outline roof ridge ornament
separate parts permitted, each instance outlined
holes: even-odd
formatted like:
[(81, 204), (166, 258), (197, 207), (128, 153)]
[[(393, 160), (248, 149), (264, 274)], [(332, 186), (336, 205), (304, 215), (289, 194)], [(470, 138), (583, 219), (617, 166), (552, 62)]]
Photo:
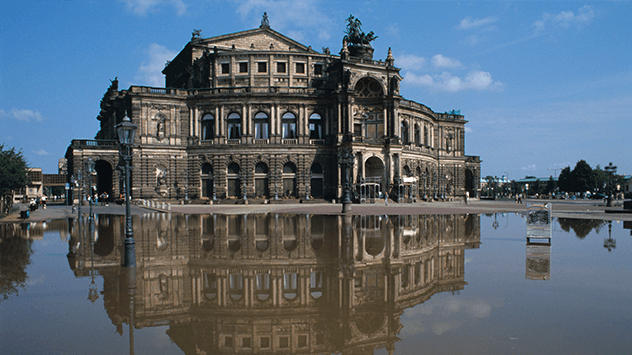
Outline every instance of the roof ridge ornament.
[(265, 11), (262, 17), (260, 28), (265, 28), (270, 29), (270, 26), (267, 14)]

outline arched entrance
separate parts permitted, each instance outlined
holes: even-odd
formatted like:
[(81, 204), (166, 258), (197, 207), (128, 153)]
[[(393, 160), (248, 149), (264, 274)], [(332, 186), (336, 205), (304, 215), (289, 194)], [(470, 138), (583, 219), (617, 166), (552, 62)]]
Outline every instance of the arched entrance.
[(204, 163), (201, 168), (200, 174), (201, 182), (201, 189), (202, 189), (201, 193), (202, 197), (208, 198), (212, 198), (213, 192), (213, 177), (214, 179), (213, 169), (212, 165), (208, 163)]
[(227, 197), (234, 197), (239, 198), (241, 194), (240, 171), (240, 166), (236, 163), (230, 163), (227, 168)]
[(386, 182), (384, 165), (381, 159), (374, 156), (367, 159), (364, 164), (365, 166), (365, 173), (366, 181), (373, 181), (380, 184), (380, 191), (386, 191)]
[(466, 169), (465, 172), (465, 182), (464, 187), (465, 185), (465, 190), (468, 191), (470, 196), (472, 197), (476, 195), (474, 189), (475, 186), (474, 181), (474, 174), (470, 169)]
[(113, 186), (113, 179), (112, 175), (113, 171), (112, 167), (109, 162), (102, 160), (97, 160), (95, 164), (95, 169), (97, 176), (96, 182), (97, 188), (97, 192), (100, 199), (103, 192), (107, 193), (108, 196), (107, 201), (113, 201), (113, 193), (114, 195)]
[(255, 198), (264, 198), (268, 197), (269, 193), (268, 188), (268, 174), (269, 170), (267, 164), (263, 162), (259, 162), (255, 167)]
[(324, 198), (324, 188), (323, 190), (324, 178), (323, 169), (322, 165), (318, 163), (314, 163), (311, 167), (310, 172), (311, 172), (310, 191), (311, 196), (318, 198)]
[(297, 197), (296, 180), (296, 168), (295, 164), (291, 162), (284, 163), (282, 179), (283, 183), (283, 197)]

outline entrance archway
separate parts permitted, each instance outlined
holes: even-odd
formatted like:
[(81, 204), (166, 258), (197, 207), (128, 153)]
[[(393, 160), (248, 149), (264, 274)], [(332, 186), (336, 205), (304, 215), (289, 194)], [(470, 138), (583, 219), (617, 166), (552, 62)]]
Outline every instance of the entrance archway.
[(297, 197), (296, 180), (296, 168), (295, 164), (291, 162), (286, 162), (283, 167), (283, 179), (282, 177), (283, 185), (283, 197)]
[(114, 192), (113, 189), (113, 179), (112, 175), (113, 171), (112, 167), (109, 162), (102, 160), (97, 160), (95, 164), (95, 169), (97, 176), (96, 183), (97, 187), (97, 191), (99, 198), (104, 191), (108, 196), (107, 201), (112, 201)]
[(255, 197), (262, 198), (268, 197), (269, 194), (268, 189), (268, 165), (263, 162), (258, 162), (255, 167)]
[(465, 185), (465, 190), (468, 191), (470, 196), (475, 196), (474, 185), (475, 187), (474, 180), (474, 176), (473, 172), (469, 169), (465, 169), (465, 182), (464, 187)]
[(318, 163), (314, 163), (311, 167), (311, 174), (310, 189), (311, 189), (310, 193), (313, 197), (318, 198), (324, 198), (324, 191), (323, 187), (324, 183), (324, 178), (323, 169), (322, 165)]
[(201, 176), (200, 174), (201, 179), (202, 197), (212, 198), (213, 190), (213, 177), (214, 179), (213, 169), (212, 165), (208, 163), (204, 163), (201, 168)]
[(379, 158), (374, 156), (369, 158), (365, 161), (365, 176), (368, 180), (371, 178), (380, 178), (382, 183), (381, 190), (385, 192), (386, 185), (385, 187), (386, 180), (384, 174), (385, 171), (383, 161)]
[(236, 163), (231, 163), (227, 168), (227, 190), (228, 197), (234, 197), (239, 198), (241, 194), (240, 170), (240, 166)]

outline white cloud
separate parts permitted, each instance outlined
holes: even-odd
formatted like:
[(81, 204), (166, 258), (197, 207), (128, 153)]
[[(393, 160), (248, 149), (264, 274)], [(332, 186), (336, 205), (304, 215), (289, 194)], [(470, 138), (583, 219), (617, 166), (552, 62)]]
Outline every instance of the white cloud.
[(531, 164), (523, 167), (521, 167), (521, 170), (529, 171), (533, 171), (537, 169), (537, 168), (536, 164)]
[(34, 121), (41, 122), (43, 119), (42, 115), (37, 111), (30, 110), (26, 109), (19, 110), (14, 107), (10, 112), (0, 109), (0, 118), (5, 118), (14, 119), (19, 121), (28, 122)]
[(138, 70), (138, 74), (135, 76), (135, 80), (139, 82), (139, 84), (157, 87), (161, 87), (164, 86), (164, 76), (161, 72), (164, 68), (167, 61), (172, 59), (176, 56), (177, 52), (171, 51), (159, 44), (153, 43), (144, 51), (148, 58), (142, 62)]
[(547, 27), (552, 26), (567, 29), (565, 28), (573, 27), (580, 28), (591, 23), (596, 14), (594, 10), (590, 5), (586, 5), (575, 12), (570, 11), (562, 11), (557, 14), (544, 13), (541, 19), (534, 22), (532, 25), (536, 34), (541, 34)]
[(471, 29), (478, 28), (488, 25), (498, 20), (494, 17), (488, 17), (480, 19), (472, 19), (471, 17), (467, 17), (463, 19), (462, 19), (457, 29), (467, 30)]
[(396, 66), (397, 66), (403, 69), (410, 70), (419, 70), (424, 66), (426, 59), (413, 54), (403, 54), (396, 56)]
[(270, 27), (276, 30), (284, 32), (289, 36), (295, 40), (302, 41), (306, 38), (310, 38), (313, 33), (317, 34), (319, 40), (326, 41), (331, 38), (331, 30), (337, 28), (332, 20), (323, 11), (323, 4), (319, 2), (311, 0), (281, 0), (277, 1), (273, 0), (249, 0), (239, 4), (237, 11), (243, 19), (251, 18), (254, 26), (258, 27), (264, 12), (268, 15)]
[(122, 0), (126, 5), (127, 9), (137, 15), (141, 16), (145, 16), (150, 13), (154, 13), (157, 12), (165, 5), (173, 7), (179, 17), (186, 14), (187, 6), (182, 0)]
[(427, 74), (423, 75), (416, 75), (410, 72), (405, 74), (405, 83), (409, 83), (413, 85), (424, 86), (440, 91), (455, 92), (469, 90), (474, 90), (478, 91), (496, 89), (502, 89), (503, 84), (493, 80), (489, 72), (479, 71), (472, 71), (466, 74), (465, 77), (456, 76), (446, 71), (442, 73), (434, 75)]
[(441, 54), (438, 54), (432, 57), (432, 63), (434, 67), (439, 68), (457, 68), (462, 66), (461, 62), (455, 59), (450, 58), (442, 56)]
[(42, 156), (46, 155), (50, 155), (51, 154), (43, 149), (41, 149), (33, 152), (36, 154)]

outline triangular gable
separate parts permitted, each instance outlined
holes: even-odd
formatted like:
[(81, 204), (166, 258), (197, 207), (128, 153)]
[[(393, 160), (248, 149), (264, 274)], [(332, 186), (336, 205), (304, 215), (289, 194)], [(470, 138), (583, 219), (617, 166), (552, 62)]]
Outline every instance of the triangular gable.
[(222, 49), (235, 47), (236, 50), (253, 50), (257, 51), (266, 50), (282, 51), (315, 52), (308, 47), (280, 33), (268, 28), (258, 28), (250, 30), (244, 31), (213, 37), (196, 40), (193, 42), (197, 46), (201, 45), (210, 49), (216, 46)]

